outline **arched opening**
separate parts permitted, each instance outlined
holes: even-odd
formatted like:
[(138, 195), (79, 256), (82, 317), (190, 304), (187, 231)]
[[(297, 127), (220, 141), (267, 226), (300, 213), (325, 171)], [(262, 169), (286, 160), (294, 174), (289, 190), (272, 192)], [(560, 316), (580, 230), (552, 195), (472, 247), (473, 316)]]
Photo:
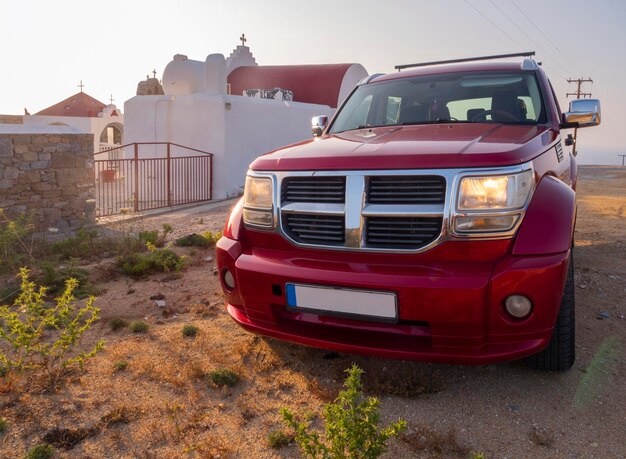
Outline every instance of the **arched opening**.
[(123, 131), (123, 127), (118, 123), (111, 123), (104, 128), (100, 136), (100, 144), (118, 145), (122, 145)]

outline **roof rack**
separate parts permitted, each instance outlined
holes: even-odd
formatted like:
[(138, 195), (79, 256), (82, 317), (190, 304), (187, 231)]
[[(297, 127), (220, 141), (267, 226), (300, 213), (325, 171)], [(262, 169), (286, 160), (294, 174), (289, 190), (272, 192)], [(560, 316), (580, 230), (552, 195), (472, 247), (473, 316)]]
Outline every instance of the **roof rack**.
[(480, 57), (464, 58), (458, 59), (437, 61), (421, 63), (410, 64), (396, 65), (395, 68), (399, 71), (409, 68), (420, 67), (443, 64), (458, 63), (466, 62), (498, 59), (516, 57), (530, 57), (535, 55), (534, 50), (529, 52), (518, 53), (484, 56)]

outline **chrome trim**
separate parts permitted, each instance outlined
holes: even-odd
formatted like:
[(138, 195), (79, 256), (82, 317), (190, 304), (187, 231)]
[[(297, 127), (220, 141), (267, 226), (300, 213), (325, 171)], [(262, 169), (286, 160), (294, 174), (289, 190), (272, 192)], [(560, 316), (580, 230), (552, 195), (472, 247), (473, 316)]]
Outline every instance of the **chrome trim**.
[(444, 215), (444, 204), (430, 205), (417, 205), (415, 204), (405, 205), (366, 204), (362, 210), (362, 215), (367, 217), (372, 216), (388, 216), (390, 215), (402, 217), (438, 217)]
[(306, 203), (296, 203), (288, 204), (282, 207), (282, 213), (314, 213), (322, 215), (345, 215), (345, 204), (321, 203)]
[[(536, 185), (534, 181), (525, 207), (515, 210), (481, 212), (461, 212), (456, 210), (461, 179), (468, 176), (510, 175), (532, 169), (532, 162), (503, 167), (477, 168), (377, 170), (319, 171), (277, 171), (273, 172), (249, 171), (249, 176), (270, 177), (273, 183), (275, 228), (254, 228), (263, 231), (276, 231), (292, 244), (299, 247), (339, 251), (391, 253), (422, 253), (446, 241), (471, 239), (492, 240), (508, 239), (514, 236), (522, 221)], [(436, 205), (393, 205), (365, 204), (365, 191), (366, 177), (377, 176), (406, 176), (406, 175), (429, 176), (436, 175), (444, 178), (446, 186), (444, 204)], [(368, 216), (383, 217), (442, 217), (442, 231), (434, 241), (418, 249), (395, 249), (367, 247), (365, 240), (364, 221)], [(324, 215), (345, 215), (345, 247), (302, 243), (292, 239), (283, 227), (281, 213), (310, 213)], [(346, 204), (304, 203), (290, 203), (281, 207), (281, 193), (282, 181), (289, 177), (327, 177), (346, 176)], [(453, 233), (454, 218), (470, 215), (478, 217), (516, 214), (520, 217), (509, 231), (494, 233)]]

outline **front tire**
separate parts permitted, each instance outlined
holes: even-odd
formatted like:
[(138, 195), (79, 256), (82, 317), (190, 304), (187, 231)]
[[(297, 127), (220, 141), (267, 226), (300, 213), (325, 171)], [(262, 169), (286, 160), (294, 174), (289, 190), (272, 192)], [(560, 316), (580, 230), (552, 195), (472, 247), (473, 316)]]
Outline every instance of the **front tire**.
[(531, 367), (539, 370), (548, 371), (565, 371), (572, 367), (575, 360), (575, 294), (573, 252), (570, 253), (567, 276), (563, 293), (559, 312), (549, 345), (541, 352), (526, 359), (526, 363)]

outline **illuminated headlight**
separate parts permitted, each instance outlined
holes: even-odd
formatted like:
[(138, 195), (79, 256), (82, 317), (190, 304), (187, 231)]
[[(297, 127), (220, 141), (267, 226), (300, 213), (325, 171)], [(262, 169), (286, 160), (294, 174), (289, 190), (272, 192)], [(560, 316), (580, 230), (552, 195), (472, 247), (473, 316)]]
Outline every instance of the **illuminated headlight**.
[(510, 231), (517, 223), (521, 215), (511, 211), (519, 210), (525, 207), (533, 187), (533, 173), (531, 169), (520, 173), (496, 176), (471, 176), (465, 177), (460, 181), (457, 209), (461, 214), (455, 220), (455, 231), (459, 233), (493, 233)]
[(518, 174), (502, 176), (474, 177), (466, 177), (461, 180), (460, 190), (458, 204), (458, 209), (462, 211), (491, 210), (512, 210), (522, 208), (526, 203), (532, 188), (533, 178), (532, 170), (528, 170)]
[(267, 228), (271, 228), (274, 226), (273, 209), (273, 190), (272, 181), (270, 178), (247, 176), (245, 184), (243, 211), (243, 219), (245, 224), (252, 226)]

